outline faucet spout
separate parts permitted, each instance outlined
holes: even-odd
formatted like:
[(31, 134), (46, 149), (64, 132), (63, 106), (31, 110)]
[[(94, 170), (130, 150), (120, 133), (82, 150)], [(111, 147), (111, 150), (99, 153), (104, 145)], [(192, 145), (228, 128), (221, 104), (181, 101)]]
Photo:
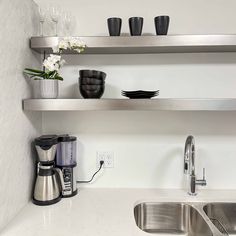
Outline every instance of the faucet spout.
[(193, 136), (191, 135), (189, 135), (186, 140), (185, 144), (184, 159), (184, 173), (187, 174), (191, 175), (195, 175), (195, 141)]
[(203, 169), (203, 179), (198, 180), (196, 177), (195, 168), (195, 141), (193, 136), (191, 135), (189, 135), (186, 140), (185, 144), (184, 155), (184, 174), (185, 174), (187, 178), (188, 192), (189, 195), (196, 195), (196, 185), (206, 186), (205, 173), (205, 169)]

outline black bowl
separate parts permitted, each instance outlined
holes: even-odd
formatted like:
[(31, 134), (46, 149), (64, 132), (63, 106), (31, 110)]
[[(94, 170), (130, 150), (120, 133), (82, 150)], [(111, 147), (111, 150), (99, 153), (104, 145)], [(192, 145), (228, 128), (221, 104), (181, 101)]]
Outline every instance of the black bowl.
[(101, 98), (104, 92), (105, 88), (106, 87), (101, 87), (95, 90), (86, 90), (82, 89), (81, 85), (80, 87), (80, 92), (83, 98)]
[(93, 78), (105, 80), (106, 76), (106, 73), (102, 72), (103, 71), (89, 70), (80, 70), (79, 73), (80, 77), (83, 78)]
[(87, 91), (92, 91), (102, 89), (106, 86), (102, 85), (85, 85), (81, 84), (80, 87), (82, 90)]
[(104, 85), (105, 83), (105, 81), (100, 79), (92, 78), (79, 78), (79, 84), (82, 85)]

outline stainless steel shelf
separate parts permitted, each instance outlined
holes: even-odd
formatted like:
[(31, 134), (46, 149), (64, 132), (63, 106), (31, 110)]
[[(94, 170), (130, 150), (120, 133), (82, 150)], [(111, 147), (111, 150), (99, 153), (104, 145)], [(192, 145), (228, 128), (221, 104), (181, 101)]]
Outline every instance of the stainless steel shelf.
[(156, 99), (28, 99), (23, 101), (23, 109), (27, 111), (91, 111), (95, 111), (102, 110), (100, 111), (118, 110), (137, 111), (141, 110), (146, 111), (158, 110), (169, 111), (236, 111), (236, 99), (173, 99), (160, 98)]
[[(87, 48), (83, 54), (133, 54), (156, 53), (183, 53), (206, 52), (236, 52), (236, 35), (169, 35), (167, 36), (121, 36), (117, 37), (101, 36), (79, 37), (87, 44)], [(32, 37), (30, 41), (30, 45), (32, 49), (40, 53), (46, 52), (47, 53), (51, 53), (53, 47), (57, 45), (59, 38), (57, 37)], [(70, 51), (66, 51), (65, 54), (73, 54), (76, 52)]]

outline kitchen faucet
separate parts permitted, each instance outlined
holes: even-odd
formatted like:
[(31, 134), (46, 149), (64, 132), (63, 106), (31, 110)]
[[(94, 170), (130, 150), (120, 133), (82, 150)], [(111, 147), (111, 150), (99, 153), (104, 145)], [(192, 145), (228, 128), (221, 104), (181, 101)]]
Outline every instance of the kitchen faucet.
[(187, 182), (188, 194), (193, 196), (197, 194), (196, 191), (196, 185), (206, 186), (205, 172), (205, 168), (203, 168), (203, 179), (197, 180), (195, 170), (195, 143), (194, 138), (191, 134), (190, 136), (188, 136), (185, 143), (184, 158), (184, 174), (185, 174), (187, 178)]

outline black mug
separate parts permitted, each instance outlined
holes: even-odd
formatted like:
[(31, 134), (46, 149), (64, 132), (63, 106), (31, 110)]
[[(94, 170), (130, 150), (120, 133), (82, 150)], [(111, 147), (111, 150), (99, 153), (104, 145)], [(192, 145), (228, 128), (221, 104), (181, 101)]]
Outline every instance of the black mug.
[(120, 36), (121, 28), (122, 20), (121, 18), (113, 17), (112, 18), (108, 18), (107, 20), (108, 28), (110, 36)]
[(130, 32), (131, 36), (138, 36), (142, 34), (143, 22), (144, 21), (143, 17), (133, 17), (129, 18), (129, 24)]
[(155, 26), (156, 30), (156, 34), (159, 35), (167, 35), (169, 26), (170, 18), (169, 16), (158, 16), (154, 18)]

